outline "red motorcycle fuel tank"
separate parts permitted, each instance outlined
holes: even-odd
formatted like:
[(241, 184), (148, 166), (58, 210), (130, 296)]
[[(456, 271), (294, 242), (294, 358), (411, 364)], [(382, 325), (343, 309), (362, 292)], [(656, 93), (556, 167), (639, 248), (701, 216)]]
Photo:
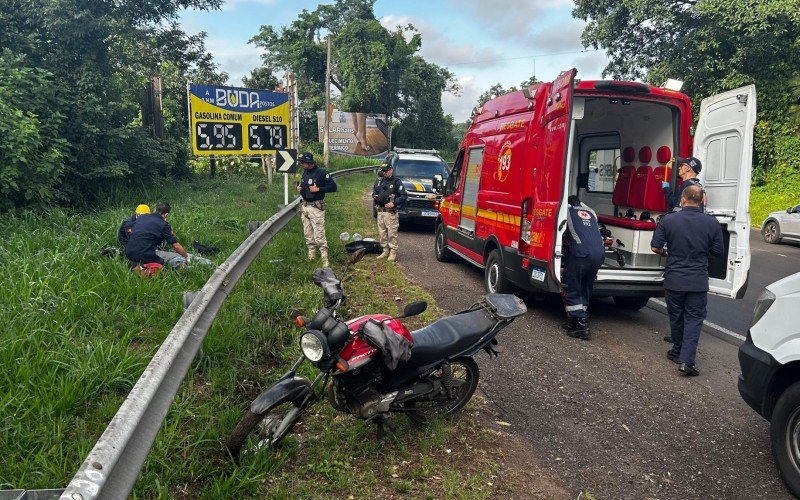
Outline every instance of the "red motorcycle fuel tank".
[(402, 336), (408, 341), (413, 343), (413, 338), (410, 332), (400, 320), (385, 314), (373, 314), (355, 318), (346, 322), (352, 334), (351, 340), (343, 349), (339, 357), (347, 363), (347, 371), (354, 369), (368, 362), (377, 356), (380, 356), (379, 350), (361, 338), (355, 336), (355, 334), (364, 323), (370, 320), (383, 322), (398, 335)]

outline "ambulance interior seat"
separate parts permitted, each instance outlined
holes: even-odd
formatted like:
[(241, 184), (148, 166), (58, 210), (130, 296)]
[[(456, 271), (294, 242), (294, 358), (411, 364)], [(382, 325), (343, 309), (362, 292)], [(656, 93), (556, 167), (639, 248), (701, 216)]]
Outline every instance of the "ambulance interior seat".
[(637, 168), (630, 164), (635, 158), (635, 149), (628, 146), (623, 152), (623, 161), (628, 164), (620, 168), (618, 178), (615, 184), (612, 200), (616, 212), (616, 216), (598, 215), (599, 222), (607, 225), (624, 227), (632, 229), (653, 231), (656, 225), (655, 221), (658, 216), (666, 210), (666, 202), (661, 185), (664, 179), (669, 180), (670, 170), (666, 165), (671, 157), (671, 149), (667, 146), (659, 147), (656, 154), (657, 166), (651, 168), (652, 150), (649, 146), (644, 146), (639, 149), (638, 159), (641, 165)]

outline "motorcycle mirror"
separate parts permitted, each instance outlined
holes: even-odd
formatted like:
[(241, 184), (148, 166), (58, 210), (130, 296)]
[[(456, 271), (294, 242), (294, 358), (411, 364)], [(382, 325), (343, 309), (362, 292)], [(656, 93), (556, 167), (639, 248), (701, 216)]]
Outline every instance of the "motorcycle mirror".
[(403, 315), (397, 317), (402, 318), (414, 316), (418, 315), (424, 312), (427, 308), (427, 302), (423, 301), (415, 301), (406, 305), (404, 311)]

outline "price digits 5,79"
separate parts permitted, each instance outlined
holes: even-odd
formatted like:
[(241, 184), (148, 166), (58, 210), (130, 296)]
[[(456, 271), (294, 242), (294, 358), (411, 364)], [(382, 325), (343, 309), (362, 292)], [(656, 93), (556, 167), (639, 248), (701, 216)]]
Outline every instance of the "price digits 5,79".
[(198, 150), (242, 150), (242, 125), (235, 123), (203, 122), (196, 123), (196, 141)]
[(252, 124), (248, 126), (249, 150), (261, 150), (286, 149), (286, 133), (287, 127), (284, 125), (274, 125)]

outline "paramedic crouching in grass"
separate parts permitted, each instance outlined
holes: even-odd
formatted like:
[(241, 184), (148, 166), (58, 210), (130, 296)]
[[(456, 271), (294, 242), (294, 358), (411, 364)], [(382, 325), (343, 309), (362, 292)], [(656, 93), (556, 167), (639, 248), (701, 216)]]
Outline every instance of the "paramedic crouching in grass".
[[(130, 262), (131, 268), (155, 263), (164, 266), (166, 257), (175, 268), (190, 260), (189, 255), (175, 237), (171, 226), (166, 220), (171, 208), (168, 203), (161, 202), (156, 205), (156, 211), (151, 214), (141, 215), (136, 219), (125, 246), (125, 253)], [(173, 252), (167, 252), (157, 251), (158, 246), (164, 241), (172, 247), (181, 259), (172, 258)]]
[(694, 363), (702, 325), (707, 313), (708, 271), (709, 255), (720, 256), (723, 252), (722, 233), (720, 225), (713, 216), (705, 214), (702, 209), (703, 191), (700, 186), (690, 185), (684, 189), (680, 200), (681, 210), (665, 214), (655, 230), (651, 243), (652, 252), (668, 256), (663, 278), (673, 347), (666, 353), (668, 358), (679, 365), (679, 370), (689, 376), (698, 376), (699, 372)]
[(568, 336), (584, 340), (591, 340), (588, 321), (588, 308), (592, 293), (593, 285), (604, 259), (605, 250), (596, 215), (591, 208), (580, 202), (578, 196), (573, 195), (568, 198), (568, 230), (564, 237), (565, 249), (563, 281), (567, 288), (562, 293), (567, 315), (571, 320), (564, 325)]

